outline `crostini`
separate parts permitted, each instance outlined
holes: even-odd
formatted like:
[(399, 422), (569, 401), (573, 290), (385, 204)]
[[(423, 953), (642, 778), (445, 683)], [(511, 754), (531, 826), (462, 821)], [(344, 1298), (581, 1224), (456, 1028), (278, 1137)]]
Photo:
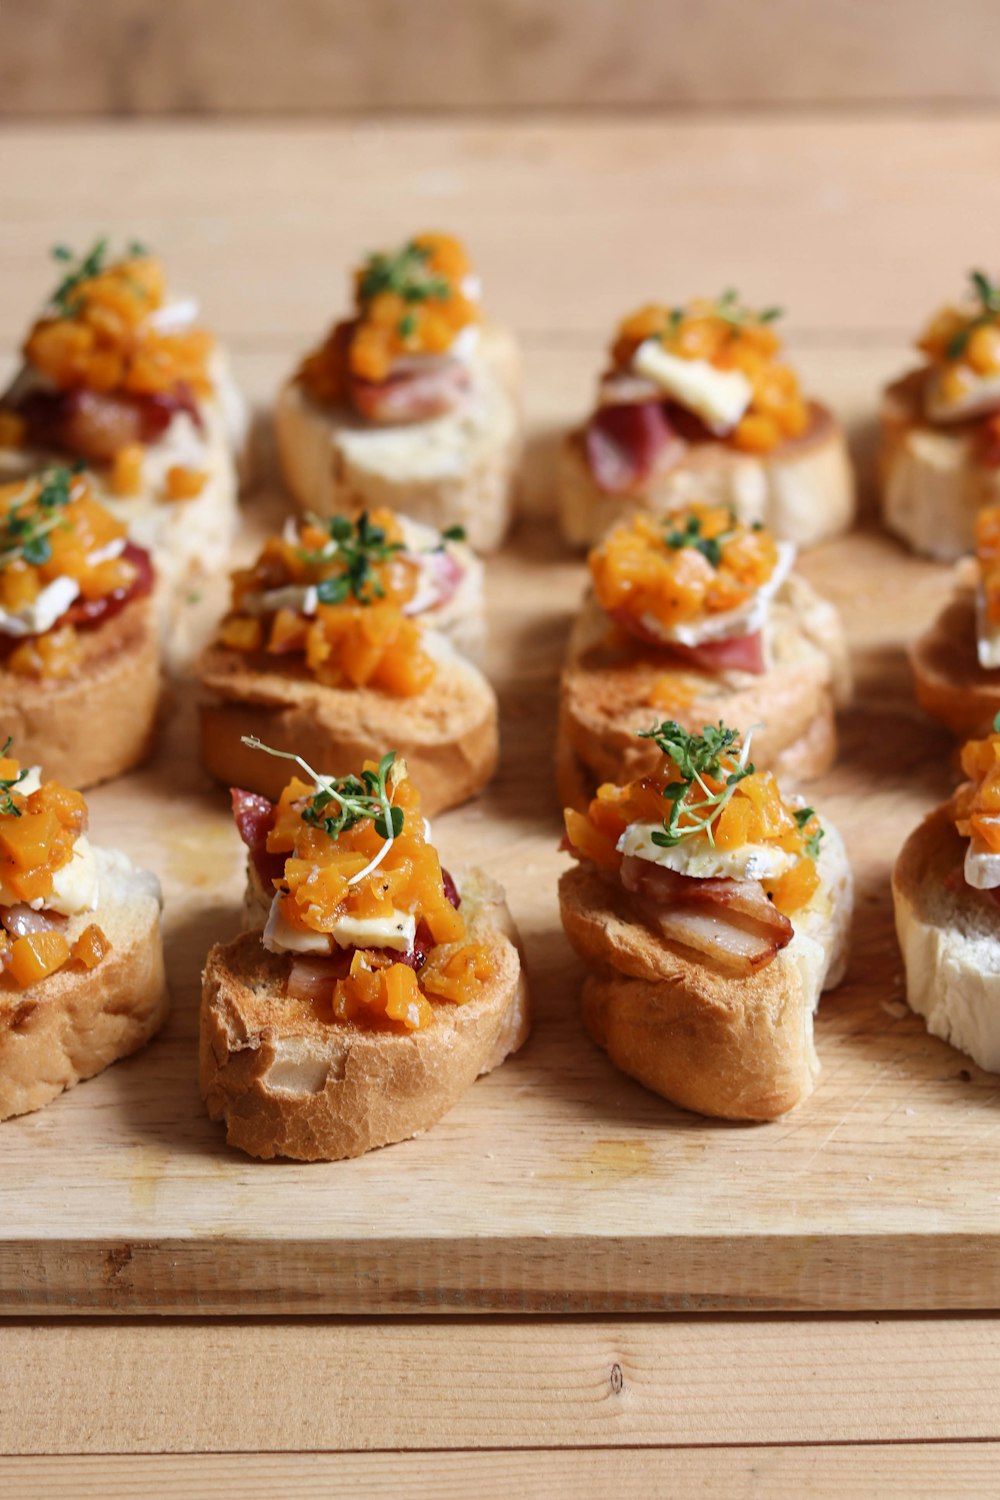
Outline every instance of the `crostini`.
[(954, 560), (973, 550), (975, 518), (981, 506), (1000, 503), (1000, 288), (981, 272), (972, 272), (968, 296), (960, 306), (941, 309), (916, 343), (924, 362), (889, 386), (883, 396), (880, 477), (884, 523), (915, 551), (941, 561)]
[(88, 811), (83, 796), (12, 758), (10, 739), (0, 752), (0, 1120), (32, 1111), (145, 1044), (163, 1024), (168, 1007), (160, 925), (161, 896), (157, 877), (133, 866), (121, 851), (92, 847), (87, 839)]
[(584, 426), (569, 433), (561, 451), (558, 487), (562, 528), (569, 543), (588, 546), (631, 510), (643, 509), (659, 515), (695, 500), (728, 506), (746, 523), (763, 522), (781, 539), (806, 547), (849, 528), (855, 511), (854, 481), (843, 431), (827, 408), (801, 395), (797, 375), (778, 358), (781, 346), (773, 325), (779, 309), (756, 312), (742, 305), (733, 291), (714, 301), (699, 299), (682, 308), (647, 305), (623, 320), (610, 351), (610, 367), (601, 379), (597, 408)]
[(285, 483), (303, 510), (323, 516), (348, 515), (388, 505), (440, 530), (459, 524), (475, 551), (493, 551), (506, 535), (512, 515), (513, 479), (521, 448), (518, 355), (511, 334), (484, 318), (479, 303), (479, 281), (461, 244), (451, 236), (424, 232), (393, 253), (373, 253), (354, 276), (356, 307), (303, 362), (279, 394), (274, 419)]
[(988, 735), (1000, 707), (1000, 504), (981, 508), (974, 518), (975, 560), (964, 560), (957, 570), (955, 595), (930, 628), (915, 642), (910, 653), (918, 702), (928, 714), (961, 738)]
[(895, 865), (892, 883), (896, 929), (905, 967), (907, 1000), (911, 1008), (925, 1019), (928, 1031), (971, 1056), (980, 1067), (1000, 1073), (1000, 717), (985, 737), (967, 742), (960, 755), (965, 778), (950, 801), (933, 811), (905, 842)]
[(82, 460), (90, 467), (97, 496), (128, 528), (133, 540), (153, 554), (162, 579), (180, 583), (187, 574), (217, 571), (226, 565), (237, 518), (237, 463), (247, 440), (247, 413), (213, 334), (197, 324), (197, 302), (169, 296), (161, 263), (137, 244), (115, 257), (103, 239), (79, 260), (62, 246), (55, 252), (64, 274), (23, 345), (23, 364), (0, 400), (0, 473), (13, 477), (52, 463)]
[(786, 1112), (811, 1094), (819, 1068), (813, 1042), (813, 1014), (822, 991), (838, 984), (844, 972), (852, 899), (851, 871), (838, 832), (811, 808), (783, 798), (772, 773), (756, 771), (748, 758), (751, 740), (719, 724), (696, 735), (667, 720), (645, 733), (660, 754), (656, 771), (624, 786), (603, 786), (586, 813), (566, 809), (566, 846), (578, 862), (559, 879), (561, 916), (568, 938), (590, 969), (582, 990), (583, 1021), (592, 1038), (624, 1072), (683, 1108), (728, 1119), (769, 1120)]
[(149, 554), (128, 539), (124, 526), (95, 499), (89, 476), (66, 468), (54, 468), (0, 488), (0, 727), (14, 737), (23, 760), (43, 763), (52, 778), (78, 789), (117, 776), (139, 763), (151, 748), (160, 689), (160, 649), (153, 597), (154, 574)]
[(494, 774), (498, 754), (497, 701), (483, 674), (457, 651), (446, 630), (466, 635), (475, 627), (474, 593), (479, 567), (457, 540), (442, 537), (426, 552), (406, 541), (404, 523), (387, 512), (355, 520), (310, 518), (267, 541), (254, 566), (233, 574), (231, 608), (197, 665), (206, 696), (200, 708), (202, 761), (211, 776), (276, 798), (285, 782), (280, 762), (248, 752), (243, 737), (258, 734), (279, 750), (300, 752), (338, 774), (396, 748), (405, 756), (430, 815), (474, 796)]
[[(513, 924), (501, 888), (478, 869), (457, 873), (454, 880), (442, 869), (416, 788), (401, 759), (392, 752), (354, 774), (336, 778), (318, 773), (296, 754), (282, 757), (277, 764), (297, 763), (306, 778), (293, 777), (275, 803), (241, 790), (232, 792), (235, 819), (248, 848), (247, 933), (209, 952), (204, 975), (200, 1033), (200, 1088), (211, 1118), (225, 1121), (228, 1143), (261, 1158), (340, 1159), (411, 1137), (441, 1119), (473, 1082), (523, 1045), (529, 1029), (528, 998)], [(268, 749), (252, 742), (251, 754)]]
[(796, 552), (791, 543), (777, 541), (758, 522), (749, 527), (724, 506), (693, 505), (662, 517), (641, 512), (615, 526), (588, 556), (592, 588), (572, 632), (561, 682), (556, 766), (561, 801), (583, 811), (601, 782), (623, 783), (654, 771), (661, 755), (655, 741), (637, 737), (637, 730), (668, 713), (690, 732), (718, 719), (759, 725), (754, 738), (755, 764), (801, 780), (823, 773), (833, 761), (836, 748), (835, 709), (849, 698), (850, 680), (846, 646), (837, 611), (791, 570)]

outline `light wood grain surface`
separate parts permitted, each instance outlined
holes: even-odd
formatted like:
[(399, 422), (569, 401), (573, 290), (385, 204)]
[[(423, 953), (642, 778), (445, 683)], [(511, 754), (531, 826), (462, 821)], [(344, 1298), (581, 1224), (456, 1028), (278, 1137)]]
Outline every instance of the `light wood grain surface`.
[[(5, 132), (5, 233), (0, 246), (0, 343), (12, 350), (49, 278), (44, 247), (105, 229), (149, 237), (229, 339), (242, 381), (262, 406), (298, 350), (335, 313), (355, 250), (427, 222), (464, 230), (485, 269), (491, 302), (524, 338), (532, 431), (526, 527), (490, 576), (494, 670), (504, 706), (505, 754), (498, 783), (479, 804), (441, 820), (438, 837), (449, 859), (474, 854), (507, 881), (526, 938), (539, 1015), (531, 1044), (427, 1137), (339, 1168), (256, 1165), (227, 1152), (201, 1112), (194, 1080), (194, 1012), (200, 960), (210, 940), (235, 925), (241, 854), (222, 809), (189, 761), (190, 706), (181, 692), (156, 761), (127, 785), (93, 796), (93, 828), (163, 873), (176, 1012), (161, 1042), (33, 1117), (4, 1127), (0, 1203), (0, 1288), (6, 1310), (317, 1309), (996, 1306), (1000, 1220), (995, 1082), (926, 1034), (902, 1006), (885, 886), (894, 850), (913, 822), (948, 786), (948, 742), (922, 723), (912, 704), (902, 647), (948, 590), (944, 572), (910, 560), (869, 529), (808, 559), (805, 570), (847, 610), (860, 695), (844, 723), (844, 761), (817, 793), (848, 834), (861, 882), (852, 974), (819, 1014), (822, 1085), (807, 1108), (777, 1126), (733, 1130), (684, 1117), (617, 1075), (582, 1036), (573, 999), (579, 974), (556, 928), (551, 885), (561, 864), (548, 758), (554, 678), (582, 574), (546, 527), (553, 435), (582, 411), (610, 322), (634, 299), (741, 283), (751, 296), (785, 300), (797, 362), (847, 419), (864, 477), (870, 478), (873, 391), (901, 364), (915, 323), (997, 239), (999, 213), (990, 190), (1000, 131), (993, 119), (772, 122), (749, 117), (724, 122), (440, 127), (21, 129)], [(226, 1324), (0, 1324), (0, 1450), (15, 1454), (0, 1477), (13, 1494), (272, 1493), (555, 1494), (604, 1494), (615, 1479), (640, 1495), (989, 1494), (997, 1439), (993, 1319), (699, 1320), (525, 1322)], [(468, 1450), (437, 1456), (376, 1452), (378, 1432), (442, 1434), (452, 1419)], [(284, 1453), (267, 1438), (274, 1413), (293, 1412), (295, 1440), (323, 1451)], [(542, 1452), (486, 1452), (488, 1431), (502, 1447), (531, 1436)], [(272, 490), (252, 505), (259, 520), (280, 506)], [(651, 1444), (602, 1455), (602, 1443)]]
[(298, 113), (337, 115), (352, 111), (429, 109), (461, 111), (630, 107), (685, 109), (740, 105), (960, 103), (996, 101), (1000, 85), (993, 58), (995, 14), (989, 0), (961, 0), (947, 8), (927, 0), (828, 0), (821, 6), (778, 0), (750, 7), (734, 0), (459, 0), (174, 0), (167, 6), (152, 0), (3, 0), (4, 44), (0, 54), (0, 113), (8, 115)]

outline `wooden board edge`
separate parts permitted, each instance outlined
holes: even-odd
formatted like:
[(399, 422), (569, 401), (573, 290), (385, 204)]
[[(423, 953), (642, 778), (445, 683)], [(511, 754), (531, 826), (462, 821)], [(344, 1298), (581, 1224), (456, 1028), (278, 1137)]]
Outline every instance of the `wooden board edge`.
[(371, 1241), (237, 1239), (80, 1241), (27, 1239), (0, 1245), (0, 1316), (145, 1315), (247, 1316), (248, 1311), (266, 1315), (532, 1314), (933, 1311), (989, 1311), (1000, 1309), (1000, 1235), (913, 1232), (798, 1236), (607, 1237), (420, 1238), (397, 1245)]

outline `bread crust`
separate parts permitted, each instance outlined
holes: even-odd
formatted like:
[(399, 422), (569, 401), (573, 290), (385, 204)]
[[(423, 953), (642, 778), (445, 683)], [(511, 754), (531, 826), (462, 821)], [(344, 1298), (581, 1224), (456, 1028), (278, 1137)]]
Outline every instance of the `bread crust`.
[(885, 525), (915, 551), (940, 561), (953, 561), (974, 550), (974, 523), (980, 507), (1000, 503), (1000, 467), (983, 464), (977, 456), (976, 422), (961, 422), (944, 426), (928, 423), (923, 412), (924, 370), (912, 371), (885, 389), (881, 413), (881, 446), (878, 465)]
[(7, 976), (0, 976), (0, 1120), (37, 1109), (67, 1090), (141, 1047), (161, 1028), (169, 1008), (159, 921), (160, 907), (155, 880), (129, 869), (107, 872), (115, 851), (95, 850), (101, 867), (101, 895), (97, 910), (70, 919), (65, 930), (71, 944), (89, 923), (97, 922), (113, 945), (111, 951), (92, 972), (71, 964), (27, 990), (18, 990)]
[(280, 389), (275, 410), (275, 429), (284, 480), (300, 509), (323, 516), (338, 515), (356, 516), (363, 510), (390, 507), (440, 530), (460, 524), (476, 552), (491, 552), (501, 544), (512, 519), (514, 478), (522, 447), (519, 358), (512, 334), (495, 324), (482, 326), (479, 350), (472, 364), (474, 387), (466, 402), (454, 413), (410, 426), (378, 428), (361, 420), (349, 407), (325, 408), (314, 402), (293, 377)]
[(319, 1020), (309, 1005), (289, 999), (282, 993), (290, 959), (263, 950), (259, 932), (248, 932), (227, 945), (216, 945), (209, 954), (203, 979), (200, 1037), (200, 1082), (210, 1117), (225, 1122), (227, 1143), (263, 1159), (286, 1155), (299, 1160), (342, 1159), (416, 1135), (440, 1119), (479, 1076), (498, 1066), (526, 1040), (530, 1024), (528, 998), (514, 927), (500, 887), (476, 870), (456, 875), (471, 938), (488, 946), (496, 972), (474, 999), (462, 1006), (434, 1003), (434, 1024), (408, 1035)]
[(79, 789), (116, 777), (144, 761), (152, 747), (160, 687), (160, 650), (154, 598), (146, 595), (131, 602), (104, 623), (79, 630), (82, 658), (73, 677), (33, 680), (0, 667), (0, 729), (3, 737), (12, 736), (19, 760), (25, 765), (40, 764), (49, 778)]
[(992, 731), (994, 717), (1000, 710), (1000, 670), (983, 668), (978, 661), (975, 604), (971, 590), (962, 590), (945, 608), (932, 625), (910, 649), (917, 701), (927, 714), (943, 724), (955, 735), (964, 739), (985, 736)]
[[(557, 742), (557, 772), (565, 805), (584, 807), (601, 782), (623, 783), (652, 772), (660, 754), (653, 742), (637, 738), (637, 732), (662, 718), (673, 718), (692, 732), (719, 721), (760, 726), (753, 735), (754, 765), (802, 779), (818, 776), (831, 766), (836, 752), (835, 708), (849, 701), (851, 686), (846, 643), (837, 611), (802, 579), (793, 575), (783, 586), (770, 610), (771, 669), (762, 675), (731, 671), (715, 674), (680, 666), (669, 654), (618, 637), (593, 601), (587, 605), (571, 636), (560, 688), (560, 715)], [(654, 682), (667, 674), (676, 678), (679, 693), (669, 707), (653, 707), (649, 699)]]
[(582, 988), (583, 1021), (590, 1036), (620, 1069), (679, 1106), (704, 1114), (733, 1120), (770, 1120), (796, 1106), (811, 1093), (820, 1068), (813, 1043), (813, 1014), (821, 991), (842, 978), (851, 906), (850, 873), (839, 837), (825, 824), (830, 842), (821, 859), (823, 885), (813, 911), (795, 918), (795, 938), (767, 967), (741, 978), (668, 941), (637, 916), (635, 904), (619, 884), (583, 862), (562, 874), (559, 885), (560, 912), (567, 937), (591, 970)]
[(977, 890), (965, 885), (961, 877), (967, 841), (959, 836), (946, 804), (932, 811), (904, 842), (893, 871), (892, 884), (896, 929), (906, 973), (907, 999), (912, 1009), (924, 1018), (929, 1032), (971, 1056), (978, 1065), (991, 1072), (1000, 1072), (1000, 912), (991, 892)]
[(304, 668), (285, 658), (279, 671), (272, 656), (236, 652), (216, 643), (204, 650), (197, 671), (210, 697), (200, 705), (201, 759), (208, 773), (224, 784), (259, 792), (275, 801), (288, 781), (289, 763), (243, 746), (240, 737), (254, 734), (272, 748), (295, 752), (326, 775), (354, 772), (365, 759), (379, 760), (391, 749), (404, 757), (428, 817), (468, 799), (484, 787), (496, 770), (499, 750), (496, 696), (479, 670), (457, 657), (440, 663), (428, 688), (411, 698), (395, 698), (371, 689), (341, 689), (322, 686)]
[(847, 530), (855, 515), (855, 483), (843, 430), (828, 409), (816, 402), (809, 403), (810, 423), (802, 437), (786, 441), (767, 455), (746, 454), (715, 440), (690, 445), (681, 461), (653, 475), (643, 489), (624, 495), (608, 495), (597, 486), (586, 460), (582, 427), (570, 433), (562, 446), (558, 478), (559, 510), (564, 537), (575, 546), (589, 546), (632, 510), (663, 514), (693, 502), (728, 505), (744, 523), (760, 522), (782, 539), (807, 547)]

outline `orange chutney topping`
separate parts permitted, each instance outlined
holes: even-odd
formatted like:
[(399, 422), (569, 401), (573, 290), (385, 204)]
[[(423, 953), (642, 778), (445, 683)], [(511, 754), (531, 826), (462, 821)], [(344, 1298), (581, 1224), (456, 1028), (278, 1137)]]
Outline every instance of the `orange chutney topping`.
[[(0, 608), (10, 615), (31, 605), (48, 585), (61, 578), (72, 579), (78, 586), (77, 598), (87, 604), (133, 586), (139, 573), (135, 563), (121, 551), (110, 557), (100, 555), (126, 540), (126, 528), (95, 500), (85, 475), (56, 467), (26, 481), (0, 486)], [(20, 675), (36, 677), (64, 677), (72, 673), (81, 655), (78, 637), (74, 625), (66, 623), (18, 642), (4, 660), (7, 669)]]
[(996, 720), (993, 732), (984, 738), (967, 742), (961, 751), (960, 765), (967, 780), (956, 789), (951, 802), (951, 812), (957, 830), (962, 837), (979, 838), (991, 851), (1000, 852), (1000, 734)]
[[(663, 753), (656, 772), (623, 786), (602, 784), (585, 814), (566, 808), (564, 815), (567, 838), (574, 852), (603, 868), (617, 872), (623, 859), (616, 846), (627, 828), (633, 823), (662, 823), (673, 844), (692, 838), (706, 839), (720, 850), (734, 850), (749, 845), (772, 845), (799, 858), (782, 876), (762, 884), (777, 909), (788, 916), (809, 902), (820, 884), (815, 860), (821, 828), (813, 809), (795, 809), (784, 801), (772, 772), (747, 770), (739, 758), (739, 741), (732, 731), (706, 729), (704, 736), (694, 736), (670, 721), (653, 734), (677, 746), (677, 755)], [(687, 788), (679, 798), (674, 794), (681, 783)]]
[(715, 301), (699, 298), (683, 308), (672, 310), (660, 304), (648, 304), (622, 321), (611, 349), (612, 364), (618, 371), (628, 371), (638, 346), (652, 337), (659, 340), (667, 352), (680, 358), (706, 361), (721, 370), (737, 370), (749, 380), (753, 392), (750, 405), (732, 433), (723, 440), (747, 452), (768, 452), (784, 440), (802, 435), (809, 423), (809, 413), (794, 371), (776, 358), (782, 347), (772, 325), (778, 310), (770, 309), (758, 314), (739, 305), (734, 293), (727, 293)]
[[(434, 676), (434, 662), (423, 647), (420, 627), (403, 613), (403, 607), (415, 594), (418, 572), (416, 564), (405, 556), (400, 528), (392, 512), (380, 510), (352, 522), (338, 516), (325, 523), (314, 519), (301, 523), (292, 535), (270, 537), (253, 566), (232, 574), (232, 609), (220, 626), (219, 640), (235, 651), (300, 654), (310, 672), (324, 685), (338, 687), (370, 687), (398, 697), (413, 696), (426, 688)], [(280, 598), (278, 591), (299, 590)], [(308, 597), (311, 613), (304, 613)]]
[(425, 934), (426, 960), (418, 971), (394, 959), (392, 949), (358, 948), (343, 955), (344, 973), (333, 981), (332, 1019), (396, 1025), (410, 1032), (433, 1021), (432, 999), (463, 1005), (494, 972), (488, 950), (468, 940), (465, 919), (448, 898), (437, 850), (428, 842), (418, 792), (405, 775), (405, 769), (390, 756), (378, 768), (373, 761), (365, 764), (368, 788), (358, 778), (342, 778), (332, 784), (345, 794), (363, 797), (380, 784), (393, 811), (393, 837), (386, 839), (387, 826), (366, 815), (337, 828), (338, 803), (324, 800), (322, 788), (293, 778), (282, 794), (267, 842), (268, 852), (285, 856), (283, 876), (275, 882), (281, 915), (294, 929), (330, 934), (343, 919), (391, 919), (396, 912), (412, 915)]
[(975, 544), (981, 584), (985, 595), (987, 616), (991, 621), (1000, 622), (1000, 506), (990, 506), (979, 509), (975, 521)]
[[(73, 858), (75, 842), (87, 829), (88, 815), (83, 795), (49, 780), (30, 793), (17, 790), (27, 775), (16, 759), (9, 755), (10, 740), (0, 756), (0, 877), (5, 899), (10, 905), (31, 904), (41, 910), (53, 895), (54, 876)], [(108, 954), (111, 945), (97, 924), (90, 924), (71, 945), (63, 930), (51, 928), (14, 937), (5, 929), (0, 929), (0, 972), (7, 973), (20, 988), (28, 988), (73, 960), (91, 970)]]
[(318, 402), (332, 404), (344, 399), (348, 375), (377, 384), (387, 379), (398, 357), (446, 354), (461, 331), (481, 320), (478, 306), (467, 290), (473, 271), (463, 246), (455, 237), (435, 232), (423, 232), (394, 253), (374, 253), (355, 274), (356, 314), (350, 321), (338, 323), (321, 346), (306, 357), (299, 370), (298, 379)]
[(587, 558), (598, 602), (607, 613), (623, 612), (639, 622), (649, 615), (667, 629), (681, 623), (742, 607), (771, 576), (779, 558), (773, 536), (762, 528), (743, 525), (727, 507), (695, 504), (662, 518), (641, 513), (613, 528)]
[(978, 380), (1000, 374), (1000, 286), (995, 285), (981, 272), (975, 271), (970, 274), (969, 294), (963, 306), (947, 306), (935, 314), (917, 342), (917, 348), (927, 355), (930, 363), (940, 371), (941, 391), (946, 400), (958, 400), (975, 386)]
[(27, 361), (62, 390), (83, 388), (96, 392), (143, 396), (164, 394), (184, 384), (196, 395), (208, 394), (213, 386), (207, 367), (215, 339), (204, 329), (160, 330), (154, 316), (165, 304), (165, 283), (161, 262), (136, 248), (118, 261), (108, 261), (106, 244), (102, 240), (76, 265), (68, 251), (57, 254), (69, 266), (66, 277), (53, 296), (50, 309), (34, 324), (22, 350)]

